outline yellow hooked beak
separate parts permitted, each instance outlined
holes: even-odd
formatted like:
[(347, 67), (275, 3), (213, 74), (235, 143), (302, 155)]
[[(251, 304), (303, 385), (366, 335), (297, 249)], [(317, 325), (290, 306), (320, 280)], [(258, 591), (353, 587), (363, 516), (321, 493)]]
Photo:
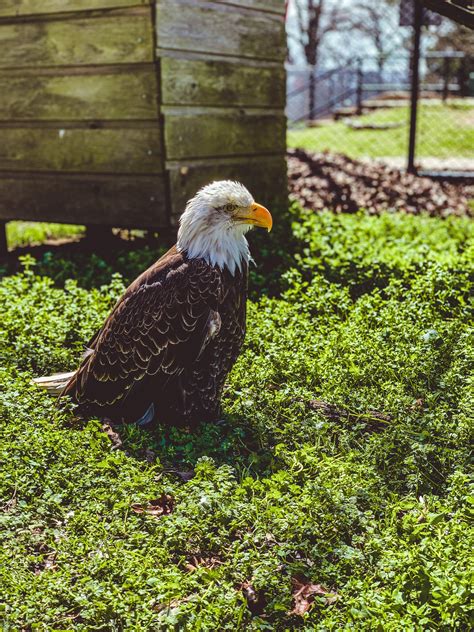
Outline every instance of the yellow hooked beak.
[(267, 228), (268, 232), (272, 229), (273, 221), (270, 212), (263, 206), (255, 202), (252, 206), (237, 213), (236, 218), (241, 222), (265, 228)]

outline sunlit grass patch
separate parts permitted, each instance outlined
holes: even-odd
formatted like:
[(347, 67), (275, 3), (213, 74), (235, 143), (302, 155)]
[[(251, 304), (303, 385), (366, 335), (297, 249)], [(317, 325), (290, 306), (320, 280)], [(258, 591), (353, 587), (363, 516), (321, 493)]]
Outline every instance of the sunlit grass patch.
[(40, 222), (12, 221), (7, 223), (7, 237), (8, 247), (12, 249), (19, 246), (28, 246), (41, 244), (48, 240), (73, 239), (82, 236), (85, 232), (85, 227), (78, 225)]
[[(379, 109), (372, 113), (350, 118), (346, 125), (345, 121), (332, 122), (311, 128), (306, 127), (290, 130), (288, 134), (288, 146), (299, 147), (313, 151), (323, 151), (340, 152), (354, 158), (403, 157), (408, 154), (409, 108), (404, 106)], [(474, 136), (474, 107), (460, 107), (452, 105), (433, 105), (420, 103), (418, 118), (417, 157), (456, 158), (473, 158)], [(388, 129), (354, 129), (350, 127), (351, 123), (381, 125), (388, 125)]]

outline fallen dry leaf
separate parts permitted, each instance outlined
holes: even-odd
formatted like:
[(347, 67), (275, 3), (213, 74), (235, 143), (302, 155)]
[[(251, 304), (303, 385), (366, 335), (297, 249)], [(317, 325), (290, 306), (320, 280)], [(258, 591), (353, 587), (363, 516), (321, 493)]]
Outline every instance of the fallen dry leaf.
[(5, 502), (1, 510), (7, 513), (15, 508), (17, 504), (17, 492), (16, 487), (11, 498)]
[(266, 604), (265, 596), (262, 590), (255, 590), (253, 586), (250, 582), (246, 581), (239, 586), (247, 602), (247, 606), (253, 615), (258, 615), (262, 613)]
[(131, 505), (131, 510), (138, 514), (147, 514), (157, 518), (172, 513), (174, 506), (174, 498), (168, 494), (162, 494), (159, 498), (149, 501), (148, 504), (142, 504), (136, 503)]
[(424, 404), (424, 400), (421, 398), (417, 398), (410, 407), (411, 410), (414, 410), (423, 408)]
[(185, 562), (185, 568), (190, 572), (194, 572), (200, 567), (212, 569), (224, 563), (217, 557), (205, 557), (197, 555), (193, 555), (190, 559)]
[[(51, 551), (43, 556), (43, 560), (35, 564), (34, 570), (34, 574), (38, 576), (42, 574), (45, 570), (49, 570), (53, 571), (57, 570), (56, 560), (57, 552)], [(40, 552), (46, 548), (43, 544), (41, 547), (35, 547), (36, 551)]]
[(119, 449), (123, 443), (119, 434), (114, 430), (110, 424), (105, 423), (102, 425), (102, 429), (107, 435), (112, 443), (112, 449)]
[(366, 209), (369, 214), (379, 214), (387, 210), (397, 210), (412, 214), (427, 213), (434, 216), (459, 215), (472, 215), (472, 210), (469, 205), (469, 187), (438, 181), (408, 173), (377, 161), (366, 162), (352, 159), (344, 155), (326, 152), (320, 153), (312, 153), (299, 149), (289, 149), (288, 154), (288, 177), (291, 197), (300, 202), (303, 207), (316, 212), (325, 208), (331, 209), (337, 212), (352, 213), (361, 208)]
[(369, 410), (364, 413), (355, 412), (345, 409), (340, 408), (333, 404), (322, 400), (313, 399), (307, 402), (308, 407), (319, 412), (331, 421), (338, 422), (343, 420), (347, 423), (364, 422), (366, 432), (379, 432), (386, 429), (388, 423), (392, 421), (391, 415), (375, 410)]
[(324, 598), (326, 604), (330, 605), (339, 599), (339, 594), (330, 591), (320, 584), (314, 584), (302, 579), (292, 578), (292, 582), (294, 606), (292, 610), (288, 614), (293, 615), (302, 616), (309, 611), (316, 595)]
[(165, 610), (171, 610), (178, 607), (182, 604), (187, 602), (191, 600), (191, 596), (186, 596), (188, 597), (176, 598), (166, 603), (158, 603), (152, 606), (152, 609), (156, 612), (161, 612)]
[(194, 478), (195, 474), (195, 470), (183, 470), (183, 471), (172, 468), (164, 471), (171, 474), (174, 474), (180, 478), (183, 482), (187, 482), (193, 478)]
[(145, 453), (145, 460), (149, 463), (154, 463), (156, 459), (156, 455), (154, 451), (149, 448), (146, 448)]

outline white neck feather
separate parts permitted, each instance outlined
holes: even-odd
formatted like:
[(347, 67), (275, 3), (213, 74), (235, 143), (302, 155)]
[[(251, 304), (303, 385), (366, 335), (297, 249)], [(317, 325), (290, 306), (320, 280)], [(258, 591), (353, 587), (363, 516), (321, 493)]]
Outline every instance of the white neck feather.
[(201, 214), (188, 205), (180, 220), (180, 227), (178, 232), (177, 247), (178, 251), (185, 252), (189, 258), (202, 258), (212, 265), (217, 266), (221, 269), (227, 268), (233, 276), (238, 268), (241, 272), (243, 263), (247, 264), (251, 258), (248, 243), (244, 234), (249, 230), (250, 226), (243, 224), (234, 225), (230, 222), (209, 222), (208, 214)]

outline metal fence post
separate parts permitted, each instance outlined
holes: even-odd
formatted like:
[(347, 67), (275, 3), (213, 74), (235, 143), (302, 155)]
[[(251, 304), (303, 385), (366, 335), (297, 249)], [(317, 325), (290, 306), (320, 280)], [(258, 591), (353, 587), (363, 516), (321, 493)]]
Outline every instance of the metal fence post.
[(464, 97), (468, 96), (467, 73), (467, 61), (466, 56), (463, 56), (460, 61), (458, 71), (459, 96)]
[(315, 116), (314, 112), (315, 110), (315, 83), (316, 85), (315, 69), (314, 65), (310, 66), (309, 83), (309, 114), (308, 116), (309, 120), (314, 120)]
[(362, 59), (358, 57), (357, 62), (357, 77), (356, 100), (356, 111), (357, 115), (362, 115), (363, 86), (363, 76)]
[(444, 104), (447, 100), (449, 92), (449, 85), (450, 65), (450, 61), (449, 57), (445, 57), (443, 61), (443, 85), (442, 100)]
[(423, 12), (423, 8), (419, 0), (413, 0), (414, 4), (413, 42), (411, 60), (411, 93), (410, 116), (410, 123), (408, 152), (407, 171), (410, 173), (416, 173), (415, 162), (416, 129), (417, 123), (417, 111), (419, 92), (419, 71), (420, 49), (420, 44)]

